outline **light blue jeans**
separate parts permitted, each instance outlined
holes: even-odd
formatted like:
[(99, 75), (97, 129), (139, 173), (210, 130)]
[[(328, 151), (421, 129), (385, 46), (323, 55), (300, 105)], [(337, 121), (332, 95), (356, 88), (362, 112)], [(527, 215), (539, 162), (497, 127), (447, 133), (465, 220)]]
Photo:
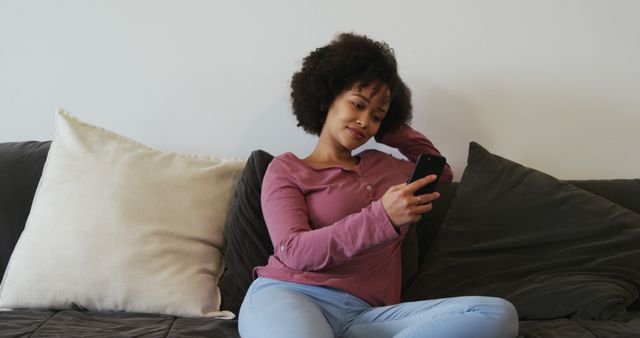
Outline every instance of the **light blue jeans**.
[(371, 338), (382, 337), (427, 337), (450, 338), (463, 337), (512, 338), (518, 335), (518, 315), (513, 305), (507, 301), (499, 298), (472, 296), (410, 302), (381, 307), (372, 307), (362, 300), (348, 293), (332, 288), (294, 283), (259, 277), (251, 285), (242, 304), (239, 315), (239, 331), (242, 338), (361, 337)]

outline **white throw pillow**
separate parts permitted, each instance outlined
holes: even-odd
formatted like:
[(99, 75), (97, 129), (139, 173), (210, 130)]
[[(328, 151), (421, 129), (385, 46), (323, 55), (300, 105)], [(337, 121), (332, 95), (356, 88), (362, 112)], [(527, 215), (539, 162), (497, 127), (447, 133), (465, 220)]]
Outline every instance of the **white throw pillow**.
[(245, 160), (171, 153), (155, 150), (118, 134), (80, 121), (62, 110), (56, 113), (57, 130), (48, 155), (25, 228), (13, 252), (0, 288), (0, 308), (40, 308), (53, 309), (82, 308), (94, 311), (122, 311), (164, 314), (187, 317), (234, 317), (229, 311), (220, 311), (220, 294), (217, 284), (222, 272), (223, 227), (232, 192), (244, 166)]

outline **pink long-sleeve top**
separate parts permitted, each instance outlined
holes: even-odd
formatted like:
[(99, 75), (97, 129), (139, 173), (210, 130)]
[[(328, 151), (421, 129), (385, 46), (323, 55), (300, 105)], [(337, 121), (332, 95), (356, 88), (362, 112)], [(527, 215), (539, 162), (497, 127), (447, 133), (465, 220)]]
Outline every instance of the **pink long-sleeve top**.
[[(385, 135), (380, 142), (398, 149), (409, 161), (396, 158), (386, 153), (371, 149), (358, 153), (359, 163), (351, 170), (336, 166), (319, 169), (311, 167), (293, 154), (288, 152), (274, 158), (268, 167), (263, 180), (261, 198), (262, 209), (274, 249), (266, 266), (256, 267), (254, 273), (260, 276), (286, 281), (337, 288), (356, 296), (373, 306), (396, 304), (400, 301), (401, 281), (401, 242), (408, 230), (407, 226), (396, 229), (391, 223), (380, 199), (391, 186), (406, 182), (420, 153), (441, 154), (424, 135), (405, 124), (399, 131)], [(450, 182), (453, 177), (451, 169), (447, 163), (439, 182)]]

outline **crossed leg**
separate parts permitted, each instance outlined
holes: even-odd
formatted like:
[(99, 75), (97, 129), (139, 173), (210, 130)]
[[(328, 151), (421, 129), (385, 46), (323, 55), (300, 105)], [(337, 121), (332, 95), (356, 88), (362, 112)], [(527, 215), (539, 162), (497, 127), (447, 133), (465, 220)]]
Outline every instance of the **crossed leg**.
[(402, 303), (395, 305), (370, 308), (354, 318), (343, 336), (348, 337), (386, 338), (391, 337), (403, 338), (426, 337), (443, 337), (452, 338), (463, 337), (512, 338), (518, 335), (518, 315), (512, 304), (505, 300), (499, 298), (474, 296), (441, 299)]

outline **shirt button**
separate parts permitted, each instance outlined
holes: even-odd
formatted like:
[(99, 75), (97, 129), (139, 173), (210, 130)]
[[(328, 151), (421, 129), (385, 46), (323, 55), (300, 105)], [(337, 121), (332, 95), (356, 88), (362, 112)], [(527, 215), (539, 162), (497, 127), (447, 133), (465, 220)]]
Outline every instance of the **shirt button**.
[(367, 185), (366, 188), (369, 192), (370, 191), (372, 190), (372, 186), (371, 185)]
[(280, 246), (280, 251), (283, 252), (284, 252), (285, 248), (285, 246), (283, 245)]

